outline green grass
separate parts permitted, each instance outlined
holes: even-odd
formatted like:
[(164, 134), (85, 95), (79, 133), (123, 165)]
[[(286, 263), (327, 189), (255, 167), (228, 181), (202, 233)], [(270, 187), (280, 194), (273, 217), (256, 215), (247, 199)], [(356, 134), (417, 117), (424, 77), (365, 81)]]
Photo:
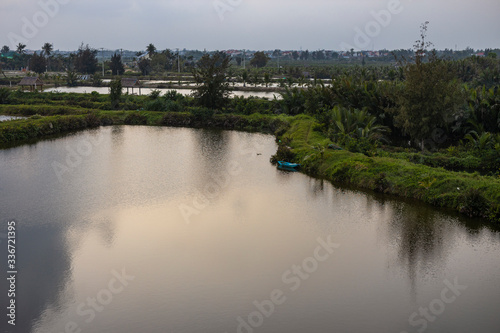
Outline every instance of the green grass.
[[(35, 139), (103, 125), (123, 124), (138, 125), (215, 128), (232, 130), (255, 131), (274, 134), (282, 141), (278, 153), (283, 148), (294, 162), (302, 164), (304, 173), (339, 183), (352, 185), (384, 193), (421, 200), (436, 206), (453, 208), (469, 216), (479, 216), (500, 223), (500, 178), (491, 176), (482, 176), (476, 173), (456, 172), (420, 164), (416, 164), (404, 159), (387, 156), (383, 157), (370, 157), (362, 154), (327, 149), (328, 144), (333, 143), (320, 131), (320, 124), (313, 118), (303, 115), (294, 116), (253, 114), (249, 115), (221, 114), (205, 113), (202, 109), (188, 108), (190, 112), (120, 111), (83, 110), (70, 108), (65, 110), (63, 115), (34, 116), (28, 119), (5, 122), (0, 123), (0, 143), (20, 143), (24, 140)], [(52, 114), (63, 111), (55, 107)]]
[(295, 156), (294, 162), (302, 164), (304, 172), (314, 176), (345, 184), (351, 184), (359, 187), (381, 192), (420, 200), (437, 206), (453, 208), (469, 216), (480, 216), (500, 223), (500, 178), (491, 176), (482, 176), (476, 173), (455, 172), (414, 163), (404, 160), (387, 157), (369, 157), (362, 154), (345, 151), (334, 151), (325, 148), (331, 142), (315, 129), (319, 126), (314, 119), (304, 116), (298, 116), (293, 121), (288, 131), (283, 135), (282, 139), (288, 142)]

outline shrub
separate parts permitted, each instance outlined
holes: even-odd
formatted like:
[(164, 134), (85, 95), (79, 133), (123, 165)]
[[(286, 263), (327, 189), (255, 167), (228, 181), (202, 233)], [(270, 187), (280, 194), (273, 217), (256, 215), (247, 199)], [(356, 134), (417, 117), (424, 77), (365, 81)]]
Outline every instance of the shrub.
[(204, 121), (213, 117), (214, 113), (214, 110), (209, 108), (199, 107), (194, 107), (190, 109), (190, 113), (192, 114), (195, 119), (195, 120), (199, 120)]
[(130, 125), (146, 125), (147, 123), (147, 118), (145, 115), (141, 114), (138, 112), (132, 112), (134, 113), (130, 113), (125, 117), (124, 122), (125, 124)]
[(0, 88), (0, 104), (8, 104), (10, 100), (11, 91), (7, 88)]
[(460, 203), (459, 204), (459, 208), (460, 212), (470, 217), (486, 217), (488, 212), (489, 205), (487, 201), (478, 189), (474, 188), (469, 188), (459, 199)]

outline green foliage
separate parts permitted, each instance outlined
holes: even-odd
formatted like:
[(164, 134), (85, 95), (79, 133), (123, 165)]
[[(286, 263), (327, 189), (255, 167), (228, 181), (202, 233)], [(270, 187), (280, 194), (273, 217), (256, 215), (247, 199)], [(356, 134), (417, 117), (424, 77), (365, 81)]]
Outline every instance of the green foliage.
[(69, 70), (66, 73), (66, 77), (67, 85), (70, 87), (76, 86), (77, 84), (77, 74), (75, 71)]
[(214, 114), (214, 110), (209, 108), (199, 107), (194, 107), (189, 109), (189, 111), (194, 118), (196, 120), (203, 121), (207, 121), (207, 120), (212, 118)]
[(110, 69), (111, 67), (112, 75), (123, 75), (123, 74), (125, 71), (124, 66), (122, 62), (121, 55), (120, 55), (116, 53), (111, 57)]
[(246, 98), (241, 96), (239, 97), (235, 97), (230, 99), (226, 112), (230, 112), (232, 113), (249, 115), (254, 113), (267, 114), (272, 112), (273, 102), (262, 99), (253, 97)]
[(477, 174), (470, 174), (447, 171), (443, 169), (413, 164), (403, 160), (385, 157), (370, 157), (345, 151), (325, 151), (322, 159), (313, 147), (325, 146), (324, 136), (313, 134), (310, 129), (314, 126), (315, 121), (310, 118), (295, 118), (284, 136), (290, 139), (289, 146), (295, 155), (294, 162), (301, 163), (306, 171), (314, 172), (318, 177), (351, 184), (378, 191), (419, 199), (435, 205), (451, 207), (470, 216), (480, 216), (499, 221), (500, 203), (500, 180), (496, 177), (481, 176)]
[(285, 91), (281, 92), (281, 99), (274, 98), (275, 103), (279, 113), (284, 113), (290, 115), (297, 115), (305, 112), (305, 108), (306, 98), (304, 92), (295, 87), (296, 88), (291, 88), (285, 87)]
[(110, 96), (111, 104), (113, 109), (117, 109), (119, 105), (122, 94), (122, 86), (120, 78), (115, 80), (111, 81), (110, 86), (110, 93), (109, 98)]
[(335, 140), (340, 138), (344, 140), (348, 137), (355, 139), (366, 139), (366, 141), (380, 141), (385, 139), (385, 135), (390, 131), (388, 127), (376, 124), (377, 118), (371, 115), (365, 110), (361, 110), (355, 109), (351, 110), (343, 107), (335, 106), (330, 112), (330, 121), (329, 125), (330, 129), (330, 136)]
[(0, 143), (9, 143), (52, 135), (83, 129), (96, 126), (96, 123), (92, 116), (78, 115), (72, 115), (70, 116), (51, 116), (38, 118), (34, 117), (30, 119), (5, 122), (0, 122)]
[(132, 112), (127, 115), (124, 120), (124, 123), (128, 125), (146, 125), (147, 123), (147, 117), (144, 115), (138, 112)]
[(218, 109), (222, 108), (227, 102), (230, 92), (229, 83), (226, 79), (226, 73), (230, 65), (230, 59), (222, 53), (219, 52), (210, 57), (207, 53), (198, 61), (197, 66), (193, 71), (194, 79), (197, 85), (193, 94), (199, 105), (207, 108)]
[(151, 71), (151, 61), (148, 59), (143, 58), (138, 62), (138, 66), (140, 70), (142, 75), (148, 75)]
[(39, 56), (36, 52), (31, 56), (30, 61), (30, 70), (31, 70), (38, 74), (42, 74), (42, 73), (46, 72), (47, 68), (46, 59), (40, 54)]
[(92, 86), (94, 87), (98, 87), (102, 86), (103, 81), (102, 80), (102, 76), (98, 73), (96, 72), (92, 77)]
[[(402, 64), (405, 78), (402, 88), (397, 95), (398, 106), (395, 118), (396, 126), (401, 128), (424, 150), (424, 140), (432, 137), (432, 133), (438, 128), (446, 128), (464, 101), (461, 95), (461, 89), (453, 72), (446, 62), (438, 58), (435, 52), (428, 54), (426, 50), (431, 44), (425, 42), (427, 27), (427, 23), (421, 26), (421, 39), (415, 46), (415, 63), (403, 60)], [(427, 56), (429, 62), (423, 62)]]
[(250, 61), (250, 64), (255, 67), (260, 68), (265, 67), (268, 62), (270, 59), (268, 55), (261, 51), (257, 51), (259, 52), (255, 52), (253, 57)]
[(74, 66), (76, 71), (83, 74), (93, 74), (97, 71), (98, 65), (98, 61), (96, 56), (98, 51), (90, 48), (89, 45), (84, 46), (82, 43), (79, 48), (74, 58)]
[(146, 50), (150, 58), (152, 58), (154, 54), (155, 54), (157, 49), (156, 48), (154, 45), (155, 44), (150, 43), (146, 48)]
[(167, 100), (181, 102), (185, 100), (185, 96), (179, 93), (175, 90), (169, 90), (164, 94), (164, 98)]
[(161, 92), (160, 90), (154, 89), (156, 90), (152, 90), (150, 94), (147, 96), (151, 99), (154, 100), (158, 98), (160, 96)]
[(4, 87), (0, 88), (0, 104), (8, 104), (10, 101), (11, 91), (7, 88), (2, 88)]

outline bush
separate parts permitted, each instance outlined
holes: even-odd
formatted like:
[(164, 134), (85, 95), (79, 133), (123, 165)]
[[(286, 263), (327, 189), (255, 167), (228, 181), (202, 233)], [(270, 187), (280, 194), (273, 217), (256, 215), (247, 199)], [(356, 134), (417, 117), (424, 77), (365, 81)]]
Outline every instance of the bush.
[(487, 201), (478, 189), (473, 188), (469, 188), (459, 199), (460, 202), (459, 207), (460, 212), (470, 217), (487, 217), (488, 209), (489, 205)]
[(146, 125), (147, 123), (147, 118), (145, 115), (141, 114), (138, 112), (134, 112), (127, 115), (124, 120), (124, 123), (128, 125)]
[(86, 122), (88, 127), (97, 127), (101, 125), (101, 121), (98, 116), (94, 113), (90, 113), (85, 116), (85, 122)]
[(0, 104), (8, 104), (10, 100), (11, 91), (7, 88), (0, 88)]
[(198, 120), (205, 121), (208, 119), (212, 118), (214, 114), (214, 110), (212, 109), (201, 107), (194, 107), (189, 110), (190, 112), (193, 116), (195, 120)]

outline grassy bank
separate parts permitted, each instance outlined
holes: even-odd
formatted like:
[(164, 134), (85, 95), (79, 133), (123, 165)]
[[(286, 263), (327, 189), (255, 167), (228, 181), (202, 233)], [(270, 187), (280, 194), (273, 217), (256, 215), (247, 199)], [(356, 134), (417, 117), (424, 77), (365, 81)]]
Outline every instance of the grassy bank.
[[(26, 140), (41, 138), (104, 125), (139, 125), (208, 128), (260, 132), (272, 134), (285, 131), (292, 117), (254, 114), (250, 115), (214, 114), (208, 110), (199, 108), (190, 108), (190, 112), (163, 112), (145, 111), (141, 112), (133, 111), (117, 111), (85, 110), (58, 108), (53, 108), (44, 112), (45, 116), (35, 115), (27, 119), (23, 119), (6, 122), (0, 122), (0, 144), (6, 144), (21, 143)], [(28, 116), (32, 113), (30, 107), (26, 107), (27, 112), (18, 112), (13, 114)]]
[(404, 160), (386, 157), (370, 157), (363, 154), (328, 149), (329, 140), (318, 130), (319, 124), (312, 118), (305, 116), (299, 116), (294, 119), (289, 129), (281, 136), (281, 143), (276, 159), (288, 158), (302, 164), (304, 172), (313, 176), (327, 179), (333, 182), (352, 185), (384, 193), (417, 199), (441, 207), (449, 207), (469, 216), (478, 216), (500, 223), (500, 178), (490, 176), (482, 176), (477, 173), (454, 172), (443, 169), (412, 163)]
[[(209, 128), (232, 130), (255, 131), (277, 135), (281, 142), (277, 154), (272, 158), (292, 161), (302, 164), (302, 170), (309, 175), (326, 179), (338, 184), (348, 184), (384, 193), (417, 199), (441, 207), (449, 207), (469, 216), (478, 216), (500, 223), (500, 178), (491, 176), (482, 176), (477, 173), (454, 172), (390, 157), (370, 157), (363, 154), (327, 149), (331, 142), (320, 130), (320, 124), (313, 118), (303, 115), (293, 117), (282, 115), (278, 116), (254, 114), (250, 115), (214, 114), (204, 109), (194, 108), (190, 112), (118, 111), (82, 110), (80, 115), (76, 109), (66, 109), (67, 115), (47, 115), (46, 117), (34, 116), (28, 119), (0, 123), (0, 143), (13, 143), (105, 125), (140, 125)], [(53, 113), (65, 113), (59, 109), (53, 109)]]

